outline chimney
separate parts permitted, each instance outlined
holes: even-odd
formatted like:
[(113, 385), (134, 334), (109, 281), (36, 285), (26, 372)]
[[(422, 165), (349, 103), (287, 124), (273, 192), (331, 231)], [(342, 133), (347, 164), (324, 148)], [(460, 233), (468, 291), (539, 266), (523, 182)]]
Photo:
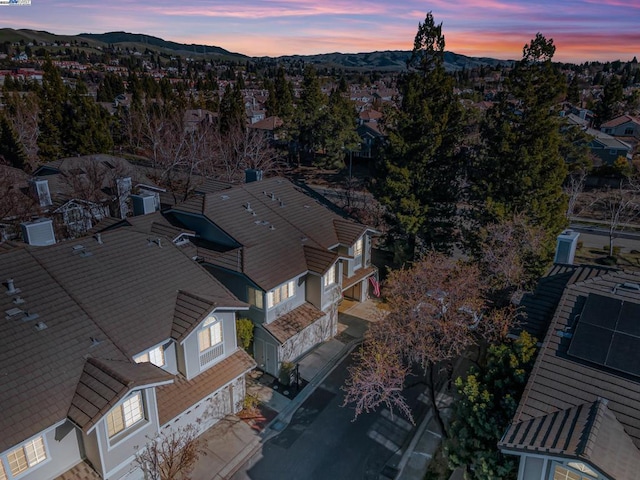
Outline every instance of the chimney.
[(565, 264), (573, 264), (578, 241), (579, 233), (572, 230), (564, 230), (557, 238), (556, 255), (555, 253), (554, 263)]
[(245, 183), (249, 183), (257, 181), (261, 181), (263, 178), (263, 171), (258, 169), (246, 169), (245, 172)]

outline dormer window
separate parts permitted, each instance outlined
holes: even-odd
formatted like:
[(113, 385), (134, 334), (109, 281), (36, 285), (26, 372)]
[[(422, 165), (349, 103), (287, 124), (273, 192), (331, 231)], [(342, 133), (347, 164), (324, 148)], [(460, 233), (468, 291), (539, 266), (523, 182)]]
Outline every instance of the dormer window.
[(110, 439), (127, 429), (135, 425), (139, 422), (144, 419), (144, 412), (142, 396), (142, 392), (138, 391), (132, 394), (124, 401), (110, 412), (106, 419), (108, 435)]
[(353, 253), (354, 257), (362, 256), (363, 252), (363, 238), (360, 238), (354, 245), (354, 249)]
[(205, 320), (202, 327), (198, 333), (198, 337), (200, 357), (200, 366), (205, 366), (224, 353), (222, 322), (212, 315)]
[(165, 364), (164, 350), (162, 346), (159, 346), (149, 351), (134, 358), (135, 363), (140, 363), (149, 362), (159, 367), (163, 367)]
[(324, 287), (326, 288), (331, 286), (336, 283), (336, 265), (334, 264), (327, 272), (324, 277)]

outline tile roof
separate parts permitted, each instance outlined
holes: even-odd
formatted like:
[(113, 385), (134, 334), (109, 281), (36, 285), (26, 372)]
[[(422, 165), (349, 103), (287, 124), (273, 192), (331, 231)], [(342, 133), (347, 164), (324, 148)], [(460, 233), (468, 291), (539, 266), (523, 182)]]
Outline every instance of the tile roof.
[(272, 336), (282, 344), (305, 329), (317, 320), (323, 317), (326, 314), (308, 302), (279, 317), (274, 321), (270, 323), (262, 325)]
[(232, 184), (226, 182), (211, 178), (207, 178), (193, 190), (199, 194), (205, 194), (216, 193), (221, 192), (228, 189), (232, 187)]
[(323, 276), (328, 271), (331, 266), (335, 264), (339, 257), (338, 253), (305, 245), (303, 248), (308, 270)]
[(233, 380), (254, 368), (256, 364), (252, 357), (239, 348), (237, 351), (199, 375), (190, 380), (180, 375), (176, 376), (173, 384), (159, 386), (156, 391), (159, 420), (160, 425), (164, 425), (174, 417)]
[(547, 329), (566, 286), (615, 270), (613, 268), (590, 265), (572, 265), (554, 264), (544, 277), (540, 279), (534, 292), (525, 294), (520, 303), (521, 310), (523, 314), (514, 331), (518, 335), (521, 330), (525, 330), (541, 342), (544, 338)]
[(372, 275), (377, 271), (376, 267), (373, 266), (361, 268), (355, 271), (353, 276), (349, 277), (343, 274), (342, 281), (342, 289), (344, 290), (356, 284), (362, 280)]
[[(0, 291), (0, 308), (3, 313), (19, 307), (23, 312), (12, 316), (4, 313), (0, 323), (0, 453), (65, 418), (71, 411), (80, 425), (92, 418), (90, 405), (79, 406), (80, 378), (88, 373), (88, 356), (106, 362), (117, 361), (121, 371), (125, 362), (132, 362), (133, 356), (170, 338), (175, 327), (174, 311), (180, 290), (214, 301), (217, 305), (235, 307), (239, 301), (203, 268), (185, 256), (180, 249), (169, 242), (162, 243), (162, 247), (148, 240), (148, 235), (125, 228), (102, 233), (102, 245), (92, 238), (83, 238), (46, 247), (28, 247), (0, 252), (0, 279), (12, 278), (19, 292), (11, 296)], [(36, 330), (35, 325), (41, 321), (47, 329)], [(94, 395), (87, 384), (86, 395)], [(85, 417), (79, 412), (87, 408)], [(39, 317), (28, 322), (36, 313)]]
[(620, 480), (636, 478), (636, 474), (640, 469), (640, 452), (615, 416), (607, 407), (607, 402), (598, 398), (593, 402), (583, 404), (510, 425), (499, 444), (501, 448), (511, 451), (518, 451), (553, 455), (571, 459), (585, 460), (604, 473), (607, 477)]
[(134, 363), (130, 361), (119, 361), (89, 358), (86, 362), (68, 413), (68, 418), (86, 432), (133, 388), (141, 386), (163, 382), (172, 382), (173, 375), (150, 363)]
[(193, 198), (175, 207), (173, 212), (202, 213), (243, 247), (243, 272), (262, 289), (269, 290), (292, 278), (305, 273), (308, 269), (304, 246), (328, 250), (340, 244), (350, 245), (367, 230), (366, 226), (341, 217), (316, 201), (290, 182), (282, 178), (274, 178), (253, 182), (227, 190), (220, 194), (211, 194)]
[(90, 466), (84, 461), (79, 463), (59, 476), (53, 480), (102, 480), (102, 477)]
[(612, 128), (630, 122), (640, 125), (640, 119), (632, 116), (624, 114), (608, 121), (602, 124), (600, 128)]
[(571, 342), (570, 335), (559, 335), (558, 332), (573, 332), (574, 322), (579, 321), (582, 309), (589, 294), (607, 296), (634, 303), (640, 303), (640, 292), (630, 288), (615, 288), (621, 284), (628, 283), (636, 284), (640, 282), (640, 275), (626, 272), (606, 272), (567, 286), (559, 302), (512, 423), (516, 424), (596, 401), (599, 397), (608, 400), (607, 407), (618, 420), (637, 448), (640, 447), (640, 378), (580, 359), (568, 354), (568, 349)]

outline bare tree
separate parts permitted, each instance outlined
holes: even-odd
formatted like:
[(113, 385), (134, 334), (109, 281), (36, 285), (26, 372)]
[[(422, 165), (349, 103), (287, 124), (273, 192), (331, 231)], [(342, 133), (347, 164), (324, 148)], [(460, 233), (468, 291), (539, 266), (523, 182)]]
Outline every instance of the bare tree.
[(28, 161), (30, 171), (32, 171), (37, 167), (38, 161), (38, 144), (37, 144), (39, 132), (38, 125), (38, 118), (40, 110), (37, 95), (32, 92), (5, 92), (5, 97), (7, 117), (13, 129), (17, 135), (17, 139), (22, 145)]
[[(392, 271), (389, 275), (384, 292), (389, 305), (389, 314), (371, 326), (359, 353), (355, 365), (349, 368), (349, 376), (343, 388), (346, 392), (345, 403), (355, 403), (356, 415), (373, 410), (382, 405), (397, 409), (413, 421), (402, 393), (404, 382), (410, 371), (416, 366), (426, 377), (432, 404), (442, 431), (446, 434), (436, 401), (436, 388), (437, 380), (434, 366), (442, 362), (451, 362), (477, 341), (479, 335), (487, 335), (492, 339), (505, 331), (504, 318), (485, 314), (487, 305), (484, 297), (486, 285), (477, 266), (457, 261), (438, 253), (430, 253), (410, 268)], [(502, 323), (498, 326), (484, 326), (483, 322), (491, 322), (496, 320)]]
[[(135, 455), (135, 464), (142, 470), (147, 480), (175, 480), (188, 479), (199, 457), (205, 452), (198, 438), (198, 430), (193, 424), (189, 425), (161, 433), (152, 439), (140, 450)], [(140, 447), (135, 446), (136, 450)]]
[[(19, 228), (18, 224), (23, 221), (40, 212), (40, 207), (35, 201), (32, 195), (28, 195), (28, 178), (27, 174), (16, 168), (7, 165), (3, 158), (0, 155), (0, 222), (6, 225), (5, 234), (10, 237), (17, 235)], [(0, 241), (4, 240), (0, 235)]]
[(537, 264), (544, 250), (546, 235), (545, 231), (539, 226), (532, 225), (524, 214), (515, 214), (511, 218), (487, 226), (480, 231), (481, 245), (479, 263), (489, 282), (491, 288), (495, 291), (510, 291), (524, 288), (538, 277)]
[(614, 250), (614, 240), (617, 232), (624, 230), (628, 225), (636, 220), (640, 214), (640, 208), (637, 185), (633, 181), (628, 185), (621, 184), (619, 188), (611, 188), (606, 191), (604, 195), (596, 199), (591, 206), (595, 211), (606, 223), (608, 231), (609, 241), (609, 256), (613, 256)]
[(568, 179), (563, 188), (567, 196), (568, 200), (566, 216), (570, 222), (574, 215), (579, 215), (580, 211), (575, 211), (579, 204), (578, 200), (583, 191), (587, 174), (587, 170), (583, 168), (571, 173), (568, 177)]

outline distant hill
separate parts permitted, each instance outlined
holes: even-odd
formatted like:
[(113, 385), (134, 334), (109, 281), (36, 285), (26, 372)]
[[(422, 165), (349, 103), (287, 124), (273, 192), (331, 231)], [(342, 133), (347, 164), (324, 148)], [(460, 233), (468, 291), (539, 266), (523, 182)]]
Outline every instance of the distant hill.
[(184, 55), (192, 55), (196, 54), (203, 55), (210, 54), (248, 58), (246, 55), (231, 52), (220, 47), (195, 44), (183, 44), (164, 40), (160, 38), (143, 34), (137, 34), (120, 31), (118, 32), (110, 32), (102, 34), (81, 33), (77, 37), (87, 38), (99, 41), (106, 44), (134, 44), (149, 48), (154, 47), (166, 50), (171, 50)]
[[(0, 43), (6, 41), (13, 42), (38, 43), (42, 42), (63, 44), (82, 41), (90, 48), (104, 48), (111, 45), (142, 51), (148, 49), (176, 55), (198, 57), (211, 55), (240, 60), (249, 60), (251, 57), (238, 53), (231, 52), (220, 47), (198, 44), (183, 44), (144, 34), (120, 32), (110, 32), (101, 34), (83, 33), (76, 35), (58, 35), (45, 31), (22, 29), (0, 28)], [(378, 51), (366, 53), (335, 53), (312, 55), (298, 55), (275, 57), (259, 57), (263, 60), (286, 61), (303, 61), (329, 67), (357, 70), (400, 71), (406, 69), (406, 62), (410, 55), (411, 51)], [(512, 62), (490, 58), (469, 57), (451, 52), (445, 52), (445, 67), (449, 72), (484, 65), (493, 66)]]
[[(346, 68), (367, 70), (368, 69), (376, 70), (399, 71), (406, 69), (406, 63), (410, 56), (412, 51), (375, 51), (377, 52), (352, 54), (334, 53), (303, 56), (299, 55), (278, 57), (279, 60), (301, 60), (317, 64)], [(445, 68), (449, 71), (453, 71), (478, 67), (482, 65), (493, 66), (500, 64), (505, 65), (513, 62), (484, 57), (480, 58), (472, 57), (445, 51)]]

